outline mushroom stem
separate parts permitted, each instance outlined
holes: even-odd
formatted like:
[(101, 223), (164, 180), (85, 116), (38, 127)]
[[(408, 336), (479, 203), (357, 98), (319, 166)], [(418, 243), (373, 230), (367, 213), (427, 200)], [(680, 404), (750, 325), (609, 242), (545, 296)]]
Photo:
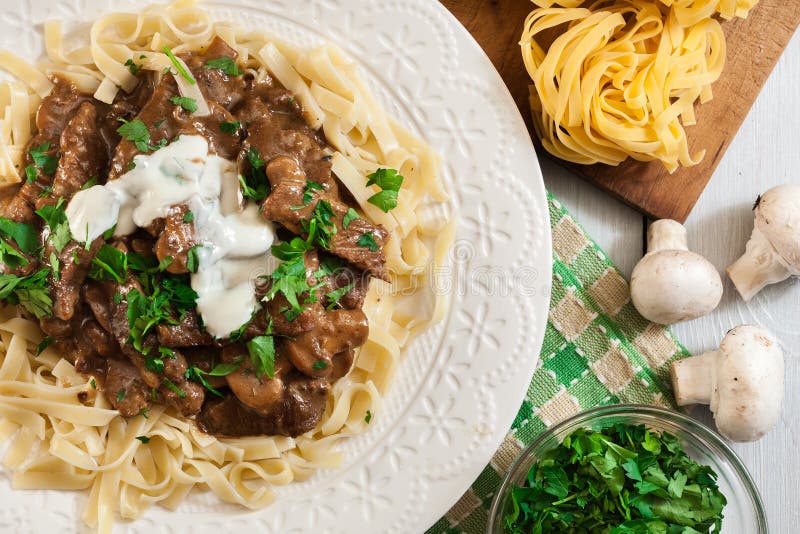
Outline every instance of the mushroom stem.
[(671, 368), (673, 389), (676, 401), (679, 406), (694, 404), (711, 404), (711, 397), (715, 386), (718, 351), (709, 351), (700, 355), (682, 359), (672, 363)]
[(782, 281), (793, 275), (780, 256), (757, 226), (753, 230), (750, 240), (746, 243), (746, 251), (739, 259), (727, 268), (727, 273), (744, 300), (748, 301), (763, 288), (768, 285)]
[(688, 250), (687, 239), (687, 233), (685, 227), (676, 221), (669, 219), (662, 219), (653, 222), (649, 227), (647, 239), (648, 243), (647, 250), (648, 253), (664, 250)]

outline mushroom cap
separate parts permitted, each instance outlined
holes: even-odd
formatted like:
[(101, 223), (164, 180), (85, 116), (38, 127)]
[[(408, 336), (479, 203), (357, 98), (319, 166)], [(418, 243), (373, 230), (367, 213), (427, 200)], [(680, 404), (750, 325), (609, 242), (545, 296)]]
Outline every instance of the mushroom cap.
[(800, 184), (783, 184), (770, 189), (759, 198), (755, 208), (755, 225), (763, 234), (772, 245), (775, 250), (794, 274), (800, 274)]
[(718, 272), (710, 262), (698, 254), (685, 250), (660, 250), (646, 254), (633, 270), (631, 277), (631, 298), (635, 307), (644, 318), (660, 324), (671, 324), (700, 317), (715, 309), (721, 298), (723, 290), (722, 282)]
[(720, 345), (716, 370), (716, 388), (712, 395), (710, 406), (719, 432), (733, 441), (754, 441), (766, 434), (775, 424), (780, 416), (784, 392), (784, 357), (778, 342), (769, 331), (757, 325), (741, 325), (729, 331)]

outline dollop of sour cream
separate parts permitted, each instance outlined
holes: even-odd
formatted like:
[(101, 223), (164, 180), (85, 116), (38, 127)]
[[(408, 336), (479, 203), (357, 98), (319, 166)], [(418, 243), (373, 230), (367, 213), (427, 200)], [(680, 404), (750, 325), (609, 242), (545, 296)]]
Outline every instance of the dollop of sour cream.
[(197, 308), (209, 333), (216, 337), (225, 337), (248, 321), (258, 306), (253, 281), (256, 277), (271, 273), (276, 264), (269, 252), (275, 238), (275, 227), (259, 215), (258, 207), (251, 203), (241, 210), (238, 194), (238, 174), (234, 162), (209, 153), (207, 140), (201, 136), (183, 136), (153, 153), (134, 157), (135, 167), (118, 179), (80, 191), (72, 199), (65, 210), (73, 237), (83, 243), (92, 241), (115, 225), (114, 236), (125, 236), (161, 217), (165, 217), (172, 206), (186, 204), (194, 215), (194, 239), (201, 247), (196, 250), (199, 261), (197, 272), (191, 275), (191, 286), (198, 293)]

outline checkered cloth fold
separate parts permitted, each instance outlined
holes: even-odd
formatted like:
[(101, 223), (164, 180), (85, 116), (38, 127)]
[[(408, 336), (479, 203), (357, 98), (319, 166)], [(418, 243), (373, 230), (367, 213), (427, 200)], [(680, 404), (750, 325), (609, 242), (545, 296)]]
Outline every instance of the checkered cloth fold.
[(505, 473), (521, 451), (548, 427), (583, 410), (605, 404), (626, 403), (642, 403), (675, 407), (668, 386), (669, 363), (689, 354), (665, 327), (649, 322), (638, 314), (630, 300), (628, 284), (622, 274), (560, 203), (548, 192), (550, 222), (553, 240), (553, 272), (550, 311), (538, 364), (525, 399), (509, 432), (490, 463), (456, 504), (426, 534), (459, 533), (481, 533), (486, 531), (489, 507)]

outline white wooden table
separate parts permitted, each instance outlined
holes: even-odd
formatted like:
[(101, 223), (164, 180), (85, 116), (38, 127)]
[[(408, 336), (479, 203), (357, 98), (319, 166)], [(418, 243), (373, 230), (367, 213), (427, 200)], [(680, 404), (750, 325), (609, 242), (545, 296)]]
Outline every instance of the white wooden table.
[[(708, 258), (723, 275), (725, 268), (741, 255), (753, 227), (752, 206), (758, 194), (779, 183), (800, 183), (800, 35), (798, 31), (786, 50), (686, 223), (690, 249)], [(773, 431), (758, 442), (733, 445), (753, 476), (766, 506), (771, 533), (800, 533), (800, 444), (800, 422), (797, 415), (800, 407), (800, 278), (765, 288), (747, 305), (741, 300), (729, 279), (724, 276), (724, 296), (718, 309), (711, 315), (671, 328), (692, 354), (715, 348), (728, 329), (742, 323), (759, 323), (773, 331), (782, 343), (786, 359), (786, 397), (781, 420)], [(591, 186), (545, 157), (539, 156), (546, 184), (628, 277), (644, 251), (647, 220), (642, 215)], [(710, 411), (697, 409), (694, 414), (711, 424)]]

